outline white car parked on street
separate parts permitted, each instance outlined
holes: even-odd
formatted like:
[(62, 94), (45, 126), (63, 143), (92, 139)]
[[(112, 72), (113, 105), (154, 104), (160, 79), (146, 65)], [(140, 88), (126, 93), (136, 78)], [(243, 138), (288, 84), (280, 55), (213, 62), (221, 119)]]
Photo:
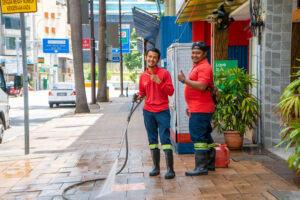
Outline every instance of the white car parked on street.
[(76, 104), (76, 94), (75, 87), (74, 83), (62, 82), (58, 82), (60, 83), (55, 83), (53, 87), (49, 92), (49, 104), (50, 108), (53, 108), (53, 106), (55, 103), (58, 108), (59, 104)]

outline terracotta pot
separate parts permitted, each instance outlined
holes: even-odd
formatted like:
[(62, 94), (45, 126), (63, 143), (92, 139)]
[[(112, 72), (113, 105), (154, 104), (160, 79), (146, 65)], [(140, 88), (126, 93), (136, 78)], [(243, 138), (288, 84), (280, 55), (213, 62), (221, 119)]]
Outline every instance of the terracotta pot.
[(238, 131), (224, 131), (223, 134), (224, 132), (225, 143), (226, 143), (228, 148), (231, 150), (237, 150), (241, 149), (241, 148), (243, 144), (243, 137), (240, 136), (240, 132)]

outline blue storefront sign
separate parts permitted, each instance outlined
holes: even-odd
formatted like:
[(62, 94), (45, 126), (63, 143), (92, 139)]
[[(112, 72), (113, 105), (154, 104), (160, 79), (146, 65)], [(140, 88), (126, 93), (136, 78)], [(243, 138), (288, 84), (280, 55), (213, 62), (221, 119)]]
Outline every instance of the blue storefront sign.
[(69, 39), (43, 39), (43, 53), (69, 53)]

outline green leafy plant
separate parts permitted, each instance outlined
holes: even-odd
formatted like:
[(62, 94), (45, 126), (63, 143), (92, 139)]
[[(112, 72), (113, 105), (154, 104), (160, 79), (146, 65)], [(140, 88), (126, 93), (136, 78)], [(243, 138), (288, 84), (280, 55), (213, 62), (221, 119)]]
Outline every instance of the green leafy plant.
[(214, 128), (218, 129), (221, 134), (224, 131), (239, 131), (241, 136), (243, 136), (247, 128), (252, 129), (255, 127), (259, 113), (259, 106), (257, 102), (257, 99), (254, 95), (250, 94), (248, 90), (258, 83), (257, 82), (253, 75), (247, 74), (244, 70), (237, 68), (225, 69), (221, 69), (215, 73), (215, 82), (220, 91), (220, 99), (213, 116), (213, 122)]
[[(293, 145), (295, 145), (295, 150), (292, 152), (287, 161), (289, 164), (290, 169), (293, 169), (293, 165), (299, 172), (300, 160), (300, 152), (299, 148), (300, 136), (300, 124), (299, 120), (300, 116), (300, 70), (292, 75), (297, 78), (287, 86), (284, 91), (281, 97), (279, 102), (276, 106), (276, 114), (281, 121), (281, 127), (286, 127), (280, 131), (280, 135), (282, 135), (282, 141), (274, 147), (278, 147), (286, 143), (285, 152)], [(300, 62), (300, 58), (296, 60)], [(294, 68), (300, 68), (299, 66)]]
[(129, 78), (133, 83), (136, 83), (137, 82), (138, 74), (136, 71), (132, 73), (130, 73)]
[(126, 67), (129, 71), (133, 71), (137, 69), (141, 69), (142, 67), (142, 54), (137, 51), (132, 49), (137, 49), (137, 46), (135, 42), (140, 38), (136, 36), (136, 32), (134, 28), (131, 35), (131, 41), (130, 48), (131, 50), (129, 54), (124, 54), (123, 56), (123, 60)]

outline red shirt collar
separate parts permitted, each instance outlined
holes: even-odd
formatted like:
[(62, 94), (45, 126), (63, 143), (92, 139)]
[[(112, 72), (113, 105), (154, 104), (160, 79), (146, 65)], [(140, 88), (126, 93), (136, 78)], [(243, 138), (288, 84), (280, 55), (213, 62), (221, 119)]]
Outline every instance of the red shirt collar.
[[(160, 67), (156, 66), (153, 72), (153, 74), (156, 74), (159, 69), (159, 68)], [(150, 73), (148, 66), (146, 70), (146, 71)]]
[(207, 63), (207, 61), (208, 63), (207, 58), (204, 59), (198, 63), (197, 64), (193, 64), (193, 68), (199, 66), (201, 64)]

